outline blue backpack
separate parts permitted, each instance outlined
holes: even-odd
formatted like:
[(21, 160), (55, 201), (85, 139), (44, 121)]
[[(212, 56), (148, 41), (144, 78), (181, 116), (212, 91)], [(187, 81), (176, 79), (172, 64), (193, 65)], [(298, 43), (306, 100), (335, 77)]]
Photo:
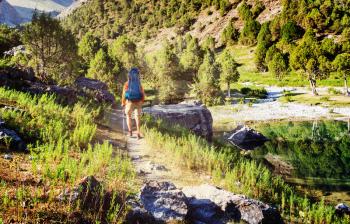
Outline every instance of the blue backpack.
[(141, 85), (139, 75), (139, 70), (136, 68), (132, 68), (129, 73), (128, 76), (128, 88), (125, 93), (125, 99), (127, 100), (134, 101), (138, 101), (142, 99), (143, 95), (141, 88)]

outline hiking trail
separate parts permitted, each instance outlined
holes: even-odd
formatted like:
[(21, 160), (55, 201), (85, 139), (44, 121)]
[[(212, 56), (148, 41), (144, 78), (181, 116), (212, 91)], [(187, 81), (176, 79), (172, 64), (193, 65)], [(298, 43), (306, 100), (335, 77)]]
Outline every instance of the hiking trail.
[(151, 149), (144, 138), (138, 139), (136, 138), (136, 131), (133, 137), (127, 137), (126, 134), (127, 130), (126, 121), (124, 121), (125, 130), (123, 132), (123, 113), (121, 108), (116, 109), (110, 109), (105, 111), (102, 123), (98, 126), (97, 135), (98, 139), (108, 141), (115, 147), (125, 150), (130, 158), (136, 170), (138, 178), (141, 182), (154, 181), (168, 181), (173, 183), (178, 187), (198, 185), (204, 183), (210, 183), (210, 176), (202, 174), (180, 167), (180, 165), (164, 154), (158, 152), (160, 151)]

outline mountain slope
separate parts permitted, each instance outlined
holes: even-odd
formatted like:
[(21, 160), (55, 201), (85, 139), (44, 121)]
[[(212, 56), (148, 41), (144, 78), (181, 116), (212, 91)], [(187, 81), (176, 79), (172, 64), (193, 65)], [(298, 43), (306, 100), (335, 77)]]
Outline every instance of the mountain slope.
[[(11, 11), (7, 10), (4, 11), (7, 16), (7, 20), (12, 21), (12, 23), (8, 23), (4, 22), (5, 23), (11, 25), (17, 25), (23, 22), (27, 22), (31, 20), (32, 15), (35, 9), (46, 12), (50, 12), (54, 16), (58, 15), (61, 11), (73, 4), (76, 0), (7, 0), (7, 5), (11, 5)], [(4, 15), (1, 12), (0, 16)], [(2, 19), (0, 22), (4, 21)], [(20, 20), (17, 18), (21, 18)]]
[(22, 22), (23, 20), (23, 19), (18, 13), (14, 7), (9, 4), (6, 0), (0, 0), (0, 23), (2, 23), (12, 26), (16, 25)]

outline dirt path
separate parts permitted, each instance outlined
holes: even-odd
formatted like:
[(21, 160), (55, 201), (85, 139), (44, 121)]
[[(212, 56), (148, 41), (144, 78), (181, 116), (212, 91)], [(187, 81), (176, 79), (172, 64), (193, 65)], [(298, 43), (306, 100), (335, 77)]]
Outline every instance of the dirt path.
[[(97, 132), (98, 138), (107, 140), (116, 147), (125, 149), (130, 157), (137, 172), (139, 179), (143, 182), (152, 180), (163, 181), (169, 181), (173, 183), (178, 187), (193, 185), (197, 185), (206, 182), (210, 182), (210, 177), (203, 174), (199, 174), (186, 169), (182, 169), (177, 163), (173, 161), (160, 151), (156, 150), (150, 148), (145, 139), (138, 140), (136, 137), (126, 137), (123, 131), (123, 118), (121, 108), (105, 111), (103, 122), (99, 127)], [(126, 131), (126, 122), (124, 125)]]

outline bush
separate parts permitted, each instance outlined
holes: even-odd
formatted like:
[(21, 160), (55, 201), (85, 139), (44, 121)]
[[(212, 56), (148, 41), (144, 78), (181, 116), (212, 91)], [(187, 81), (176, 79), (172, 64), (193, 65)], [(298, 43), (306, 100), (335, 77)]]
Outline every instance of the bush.
[(243, 2), (239, 8), (238, 9), (239, 14), (240, 18), (244, 21), (251, 20), (253, 18), (253, 14), (250, 9), (249, 5), (244, 1)]
[(223, 44), (230, 45), (236, 43), (239, 37), (239, 30), (234, 27), (234, 23), (232, 19), (231, 19), (227, 26), (223, 31), (222, 36), (221, 34), (221, 39)]
[(242, 88), (241, 88), (240, 92), (246, 96), (247, 97), (265, 98), (267, 97), (267, 93), (266, 89), (262, 88), (255, 88), (253, 89), (248, 87), (244, 87)]

